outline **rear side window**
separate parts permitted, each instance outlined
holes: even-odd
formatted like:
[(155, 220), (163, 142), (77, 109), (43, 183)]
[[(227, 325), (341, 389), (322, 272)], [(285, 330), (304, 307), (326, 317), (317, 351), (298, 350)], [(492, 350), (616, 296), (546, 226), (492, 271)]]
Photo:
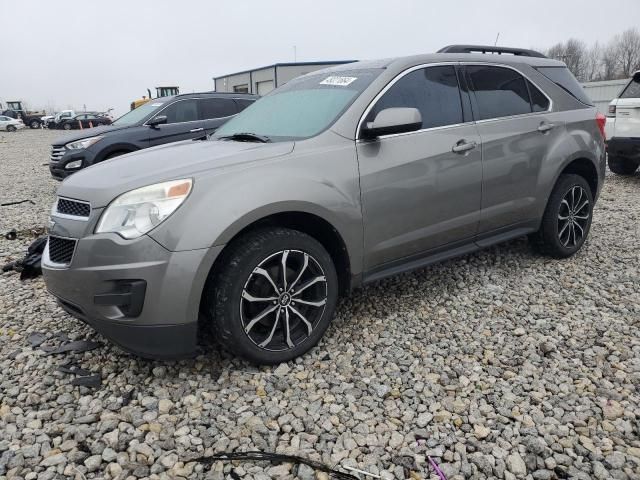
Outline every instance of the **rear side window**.
[(512, 69), (492, 66), (471, 65), (466, 67), (472, 90), (474, 91), (479, 111), (479, 118), (483, 120), (525, 114), (532, 112), (527, 84), (522, 76)]
[(550, 101), (537, 87), (527, 80), (527, 86), (528, 86), (531, 98), (531, 103), (533, 112), (543, 112), (548, 110), (550, 106)]
[(620, 98), (640, 98), (640, 74), (636, 74), (620, 95)]
[(592, 100), (588, 97), (583, 88), (570, 71), (565, 67), (537, 67), (537, 70), (575, 98), (586, 105), (593, 106)]
[(235, 103), (232, 99), (222, 98), (210, 98), (199, 100), (200, 106), (201, 119), (212, 119), (231, 116), (236, 114), (238, 110)]
[(451, 66), (439, 66), (416, 70), (406, 75), (396, 82), (378, 101), (367, 117), (366, 122), (371, 122), (381, 110), (388, 108), (401, 107), (417, 108), (421, 112), (423, 129), (463, 123), (463, 115), (459, 88), (455, 68)]
[(254, 100), (244, 99), (235, 99), (235, 101), (238, 107), (238, 111), (242, 111), (243, 110), (249, 106), (254, 103)]
[(167, 124), (179, 123), (198, 120), (197, 104), (195, 100), (192, 99), (188, 100), (183, 100), (175, 102), (160, 112), (159, 115), (163, 115), (167, 117)]

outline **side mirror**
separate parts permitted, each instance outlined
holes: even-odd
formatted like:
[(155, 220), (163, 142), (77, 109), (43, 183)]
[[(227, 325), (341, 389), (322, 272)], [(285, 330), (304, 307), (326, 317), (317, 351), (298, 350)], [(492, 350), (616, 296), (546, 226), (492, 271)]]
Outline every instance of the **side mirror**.
[(163, 115), (161, 115), (153, 118), (147, 121), (147, 125), (151, 127), (155, 127), (161, 124), (166, 124), (167, 122), (167, 117)]
[(373, 122), (369, 122), (362, 126), (361, 130), (362, 138), (371, 139), (384, 135), (403, 133), (419, 130), (422, 126), (422, 118), (418, 109), (414, 108), (387, 108), (379, 112), (376, 116)]

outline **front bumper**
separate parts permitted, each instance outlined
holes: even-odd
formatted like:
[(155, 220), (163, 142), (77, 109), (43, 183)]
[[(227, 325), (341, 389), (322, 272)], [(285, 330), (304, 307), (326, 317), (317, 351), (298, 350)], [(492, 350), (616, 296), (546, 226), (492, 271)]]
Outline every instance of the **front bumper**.
[[(51, 261), (47, 244), (42, 261), (44, 279), (48, 290), (68, 313), (88, 324), (124, 350), (149, 358), (178, 358), (197, 353), (197, 327), (200, 299), (209, 270), (222, 247), (178, 252), (170, 252), (149, 237), (143, 236), (135, 240), (125, 240), (114, 234), (90, 235), (77, 241), (71, 263), (64, 268)], [(133, 284), (145, 287), (134, 292)], [(130, 306), (139, 301), (139, 309)]]
[(609, 140), (607, 146), (609, 155), (636, 162), (640, 165), (640, 137), (614, 137)]
[[(57, 180), (61, 180), (86, 167), (93, 165), (95, 158), (95, 153), (87, 149), (77, 149), (73, 150), (67, 150), (64, 155), (55, 160), (56, 161), (50, 159), (49, 164), (49, 169), (53, 178)], [(72, 169), (65, 169), (66, 164), (80, 160), (82, 164), (80, 167)]]

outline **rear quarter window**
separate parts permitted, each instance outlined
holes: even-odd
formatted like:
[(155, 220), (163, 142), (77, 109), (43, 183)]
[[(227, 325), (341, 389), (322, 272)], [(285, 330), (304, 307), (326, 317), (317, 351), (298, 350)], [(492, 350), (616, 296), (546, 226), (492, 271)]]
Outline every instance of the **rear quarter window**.
[(582, 86), (573, 75), (567, 67), (537, 67), (536, 69), (542, 74), (561, 88), (585, 105), (593, 106), (593, 103), (584, 90)]

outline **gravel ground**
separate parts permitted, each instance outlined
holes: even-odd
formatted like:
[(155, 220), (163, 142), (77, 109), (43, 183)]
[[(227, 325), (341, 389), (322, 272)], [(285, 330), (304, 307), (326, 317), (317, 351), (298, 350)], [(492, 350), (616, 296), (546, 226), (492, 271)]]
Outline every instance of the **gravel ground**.
[[(388, 279), (356, 292), (342, 302), (335, 321), (319, 345), (303, 358), (272, 368), (257, 368), (214, 351), (185, 362), (148, 362), (120, 352), (56, 306), (40, 278), (21, 282), (15, 272), (0, 276), (0, 475), (9, 478), (230, 478), (232, 468), (241, 478), (315, 478), (309, 468), (253, 463), (208, 465), (190, 460), (217, 452), (255, 449), (298, 454), (333, 465), (352, 466), (389, 478), (429, 478), (424, 462), (427, 455), (437, 460), (450, 479), (474, 478), (537, 479), (569, 478), (640, 479), (640, 174), (628, 179), (609, 175), (595, 215), (589, 243), (574, 259), (554, 261), (533, 255), (524, 239), (422, 270)], [(56, 186), (44, 165), (55, 131), (25, 131), (0, 135), (0, 202), (29, 199), (35, 203), (0, 208), (0, 233), (14, 227), (21, 232), (17, 240), (0, 239), (0, 263), (20, 257), (32, 238), (28, 230), (45, 226)], [(100, 348), (82, 353), (47, 355), (27, 341), (34, 332), (46, 332), (49, 345), (59, 343), (62, 332), (72, 340), (89, 338), (103, 343)], [(55, 370), (70, 360), (103, 377), (98, 389), (70, 385), (73, 376)], [(403, 467), (404, 455), (416, 464), (414, 474)]]

